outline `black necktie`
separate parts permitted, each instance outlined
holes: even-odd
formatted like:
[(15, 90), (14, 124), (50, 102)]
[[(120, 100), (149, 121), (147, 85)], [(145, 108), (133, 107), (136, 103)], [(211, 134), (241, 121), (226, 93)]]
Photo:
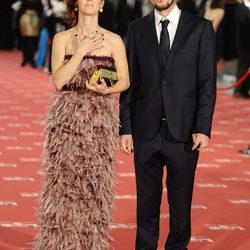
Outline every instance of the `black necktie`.
[(163, 20), (161, 21), (162, 27), (162, 29), (160, 37), (160, 47), (162, 58), (163, 67), (165, 68), (166, 66), (167, 59), (170, 52), (170, 43), (169, 34), (167, 29), (168, 23), (169, 25), (169, 20)]

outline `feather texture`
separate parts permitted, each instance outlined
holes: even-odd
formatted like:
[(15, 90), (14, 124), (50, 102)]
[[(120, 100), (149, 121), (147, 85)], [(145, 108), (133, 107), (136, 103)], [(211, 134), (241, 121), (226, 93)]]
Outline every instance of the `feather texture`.
[(112, 67), (114, 63), (112, 57), (84, 57), (73, 78), (69, 83), (65, 91), (56, 91), (53, 96), (53, 102), (48, 111), (45, 118), (45, 142), (43, 156), (43, 162), (44, 172), (42, 189), (40, 193), (40, 206), (37, 212), (38, 218), (38, 233), (35, 240), (35, 250), (104, 250), (109, 248), (109, 227), (113, 205), (114, 195), (114, 171), (113, 167), (115, 163), (119, 121), (115, 109), (116, 101), (113, 95), (100, 95), (92, 91), (87, 90), (85, 84), (91, 75), (96, 65), (100, 64)]

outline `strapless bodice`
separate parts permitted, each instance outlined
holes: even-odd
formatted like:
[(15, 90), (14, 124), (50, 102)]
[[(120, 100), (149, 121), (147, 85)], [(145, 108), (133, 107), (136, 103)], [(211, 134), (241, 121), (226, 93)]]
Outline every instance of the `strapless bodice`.
[[(114, 61), (113, 57), (109, 56), (104, 56), (88, 55), (83, 57), (82, 61), (78, 67), (74, 75), (70, 81), (69, 82), (69, 83), (63, 86), (62, 91), (71, 91), (84, 92), (86, 89), (86, 81), (90, 79), (96, 67), (97, 66), (102, 65), (100, 66), (114, 67)], [(73, 55), (65, 55), (64, 60), (66, 64), (69, 61), (72, 56)]]

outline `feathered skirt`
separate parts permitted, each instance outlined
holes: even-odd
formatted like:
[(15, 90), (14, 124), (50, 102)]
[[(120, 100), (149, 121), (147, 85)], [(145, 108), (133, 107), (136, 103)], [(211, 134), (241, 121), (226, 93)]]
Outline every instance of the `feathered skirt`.
[(108, 234), (113, 204), (114, 194), (114, 169), (119, 123), (115, 108), (115, 97), (111, 95), (107, 95), (103, 96), (90, 91), (83, 93), (72, 91), (70, 92), (55, 92), (53, 104), (50, 107), (45, 120), (45, 143), (43, 157), (43, 162), (44, 170), (42, 190), (40, 194), (40, 206), (38, 210), (38, 233), (35, 242), (35, 250), (104, 250), (109, 248), (109, 236)]

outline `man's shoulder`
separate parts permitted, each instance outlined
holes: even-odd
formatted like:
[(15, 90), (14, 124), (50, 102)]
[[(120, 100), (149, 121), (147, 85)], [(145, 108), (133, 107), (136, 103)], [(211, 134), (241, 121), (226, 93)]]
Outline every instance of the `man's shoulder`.
[(153, 12), (147, 15), (137, 19), (130, 23), (130, 27), (137, 28), (139, 28), (143, 26), (150, 21), (152, 21), (154, 18)]
[(191, 21), (197, 24), (199, 24), (203, 25), (210, 21), (204, 18), (199, 16), (200, 15), (195, 14), (182, 10), (182, 15), (186, 15), (189, 19)]
[(193, 28), (194, 29), (192, 30), (201, 32), (206, 28), (204, 27), (208, 27), (212, 29), (213, 26), (211, 21), (202, 17), (199, 16), (199, 15), (187, 12), (182, 10), (182, 15), (187, 18), (186, 19), (191, 28), (192, 26)]

